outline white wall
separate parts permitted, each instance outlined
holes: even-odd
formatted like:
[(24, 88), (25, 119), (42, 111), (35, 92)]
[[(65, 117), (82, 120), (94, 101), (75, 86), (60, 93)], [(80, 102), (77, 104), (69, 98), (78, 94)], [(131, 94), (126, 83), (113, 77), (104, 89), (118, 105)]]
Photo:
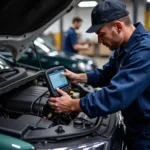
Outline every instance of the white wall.
[[(91, 23), (91, 12), (93, 8), (82, 8), (76, 7), (78, 8), (74, 8), (70, 13), (66, 14), (63, 18), (64, 23), (63, 28), (65, 32), (70, 26), (72, 21), (72, 18), (75, 16), (80, 16), (83, 20), (82, 26), (81, 27), (79, 31), (77, 32), (81, 32), (82, 37), (83, 41), (85, 39), (91, 39), (96, 41), (97, 39), (97, 38), (96, 34), (89, 34), (84, 32), (90, 27)], [(145, 8), (144, 1), (143, 3), (139, 3), (138, 14), (138, 21), (142, 22), (144, 25), (144, 14)], [(44, 33), (44, 34), (48, 34), (50, 32), (54, 33), (59, 32), (60, 32), (59, 29), (59, 25), (60, 21), (59, 20), (56, 22), (47, 29)], [(133, 6), (132, 2), (128, 2), (126, 3), (127, 7), (127, 8), (130, 14), (131, 20), (133, 17)]]

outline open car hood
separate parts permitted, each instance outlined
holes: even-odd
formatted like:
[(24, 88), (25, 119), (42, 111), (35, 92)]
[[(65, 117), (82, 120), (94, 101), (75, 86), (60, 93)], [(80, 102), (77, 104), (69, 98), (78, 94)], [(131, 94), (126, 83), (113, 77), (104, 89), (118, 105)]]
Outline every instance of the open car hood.
[(32, 44), (35, 39), (42, 33), (53, 23), (66, 13), (70, 11), (72, 8), (78, 4), (80, 0), (38, 0), (40, 1), (34, 0), (16, 0), (12, 1), (8, 0), (2, 0), (0, 4), (0, 21), (1, 19), (0, 28), (0, 48), (4, 48), (8, 49), (12, 52), (14, 60), (18, 60), (21, 56), (28, 48), (30, 44)]

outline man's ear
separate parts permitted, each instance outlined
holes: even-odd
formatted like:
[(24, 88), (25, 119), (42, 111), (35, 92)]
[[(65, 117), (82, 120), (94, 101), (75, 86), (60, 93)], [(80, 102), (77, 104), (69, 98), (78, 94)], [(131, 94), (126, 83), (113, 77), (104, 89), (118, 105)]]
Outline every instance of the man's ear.
[(120, 21), (116, 21), (115, 23), (115, 27), (116, 27), (118, 33), (120, 33), (122, 31), (123, 27), (122, 23)]

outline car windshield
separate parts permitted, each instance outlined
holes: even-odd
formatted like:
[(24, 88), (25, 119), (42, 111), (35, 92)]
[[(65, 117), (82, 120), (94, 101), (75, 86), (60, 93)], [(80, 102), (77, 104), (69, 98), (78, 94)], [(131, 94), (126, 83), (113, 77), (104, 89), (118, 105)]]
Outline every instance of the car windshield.
[[(35, 45), (36, 45), (42, 49), (46, 52), (47, 53), (55, 51), (57, 51), (57, 49), (49, 42), (39, 37), (34, 41)], [(44, 49), (43, 49), (43, 45), (44, 45)], [(48, 51), (48, 49), (49, 49), (49, 50)]]
[(40, 53), (50, 53), (51, 51), (51, 49), (50, 49), (45, 45), (41, 43), (36, 40), (35, 39), (34, 43), (39, 54)]

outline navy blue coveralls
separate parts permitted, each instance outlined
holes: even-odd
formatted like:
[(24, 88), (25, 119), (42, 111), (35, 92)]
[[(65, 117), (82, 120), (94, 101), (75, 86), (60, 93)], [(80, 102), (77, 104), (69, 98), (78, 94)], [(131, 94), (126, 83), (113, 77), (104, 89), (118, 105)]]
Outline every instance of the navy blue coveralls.
[(92, 71), (87, 73), (88, 79), (88, 84), (92, 85), (96, 87), (103, 87), (102, 90), (98, 91), (94, 93), (90, 93), (86, 96), (80, 99), (80, 104), (81, 108), (85, 113), (91, 117), (102, 116), (116, 112), (121, 110), (127, 129), (127, 136), (129, 148), (132, 150), (136, 149), (137, 150), (142, 150), (146, 148), (150, 149), (150, 33), (146, 30), (144, 28), (141, 23), (135, 24), (136, 29), (129, 40), (127, 44), (124, 48), (120, 48), (115, 51), (113, 56), (112, 56), (107, 64), (103, 66), (103, 70), (99, 69)]
[(71, 26), (69, 29), (65, 34), (63, 47), (63, 51), (69, 53), (75, 54), (78, 53), (75, 49), (74, 51), (73, 45), (77, 44), (78, 43), (77, 39), (77, 35), (75, 31)]

